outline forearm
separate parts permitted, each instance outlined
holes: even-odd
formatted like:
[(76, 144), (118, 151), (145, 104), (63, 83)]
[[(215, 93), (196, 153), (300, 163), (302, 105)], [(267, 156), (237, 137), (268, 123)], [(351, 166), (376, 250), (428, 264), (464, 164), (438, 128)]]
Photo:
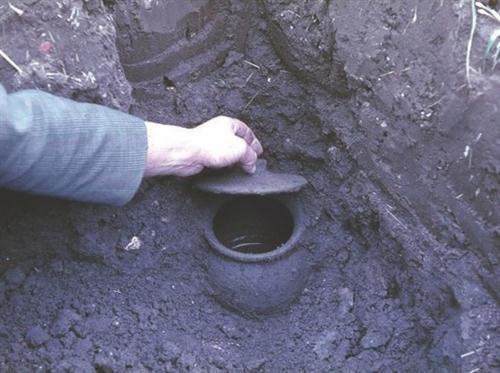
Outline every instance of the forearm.
[(125, 203), (132, 197), (139, 185), (144, 173), (147, 149), (146, 129), (143, 121), (132, 116), (97, 105), (78, 103), (37, 91), (22, 91), (8, 96), (0, 85), (0, 186), (28, 192), (78, 200), (120, 205)]
[(262, 152), (262, 146), (248, 126), (236, 119), (222, 116), (214, 118), (193, 129), (145, 122), (138, 118), (97, 105), (77, 103), (42, 92), (30, 90), (8, 95), (0, 84), (0, 186), (33, 193), (84, 201), (121, 205), (130, 200), (136, 191), (143, 177), (162, 175), (189, 176), (198, 173), (205, 167), (218, 168), (239, 164), (246, 172), (254, 173), (256, 159)]

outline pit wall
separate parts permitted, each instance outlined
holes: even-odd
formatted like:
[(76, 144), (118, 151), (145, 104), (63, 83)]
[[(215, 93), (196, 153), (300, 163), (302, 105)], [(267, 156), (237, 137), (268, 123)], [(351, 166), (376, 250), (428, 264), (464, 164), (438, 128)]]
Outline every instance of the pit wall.
[[(481, 255), (496, 264), (498, 258), (495, 248), (498, 243), (499, 214), (494, 202), (499, 199), (498, 166), (495, 160), (499, 154), (498, 141), (499, 129), (494, 123), (496, 108), (492, 105), (497, 77), (488, 70), (474, 74), (469, 89), (464, 74), (466, 34), (470, 24), (470, 10), (465, 3), (461, 6), (435, 1), (428, 1), (410, 6), (406, 4), (390, 4), (386, 1), (374, 1), (361, 8), (355, 3), (313, 1), (308, 5), (264, 2), (271, 28), (270, 37), (283, 60), (300, 76), (338, 95), (352, 95), (347, 100), (353, 120), (332, 124), (349, 151), (364, 169), (393, 196), (397, 196), (402, 210), (417, 217), (440, 241), (453, 245), (469, 244)], [(471, 59), (476, 66), (481, 65), (481, 50), (485, 48), (484, 36), (476, 35)], [(318, 97), (318, 110), (325, 111), (325, 106)], [(474, 156), (466, 149), (473, 149)]]
[(68, 0), (56, 2), (29, 0), (10, 1), (16, 11), (9, 6), (9, 2), (3, 2), (0, 6), (0, 23), (2, 30), (0, 37), (1, 49), (22, 69), (23, 74), (16, 73), (4, 59), (0, 59), (0, 82), (10, 91), (29, 88), (36, 88), (78, 100), (97, 103), (127, 111), (131, 102), (131, 87), (123, 72), (116, 47), (116, 31), (112, 17), (100, 0)]
[[(300, 79), (308, 82), (316, 111), (321, 119), (321, 132), (335, 136), (337, 143), (327, 151), (333, 175), (338, 174), (339, 149), (345, 150), (371, 186), (363, 188), (357, 193), (344, 182), (339, 186), (348, 201), (349, 225), (369, 242), (373, 234), (383, 240), (386, 233), (402, 246), (404, 271), (422, 283), (434, 278), (435, 284), (426, 288), (438, 299), (448, 292), (461, 311), (455, 322), (464, 346), (491, 345), (490, 338), (494, 333), (476, 319), (477, 311), (489, 315), (491, 321), (499, 300), (498, 262), (500, 241), (498, 208), (499, 192), (499, 143), (498, 108), (494, 103), (498, 86), (496, 72), (484, 67), (484, 52), (493, 24), (479, 18), (471, 54), (471, 62), (476, 71), (468, 83), (465, 72), (466, 49), (471, 25), (470, 3), (427, 1), (410, 4), (378, 0), (360, 6), (356, 3), (314, 1), (306, 4), (267, 1), (263, 4), (270, 27), (270, 38), (281, 58)], [(390, 245), (379, 252), (388, 260), (394, 253), (394, 246)], [(336, 106), (327, 93), (343, 99), (343, 104)]]

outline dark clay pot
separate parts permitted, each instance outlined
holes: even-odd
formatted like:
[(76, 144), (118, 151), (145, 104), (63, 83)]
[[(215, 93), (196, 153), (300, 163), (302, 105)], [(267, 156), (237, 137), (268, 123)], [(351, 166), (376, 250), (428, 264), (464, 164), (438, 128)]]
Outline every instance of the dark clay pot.
[(210, 247), (208, 258), (208, 272), (209, 280), (219, 301), (246, 314), (269, 314), (284, 310), (304, 289), (308, 275), (307, 251), (299, 244), (305, 225), (305, 217), (301, 205), (292, 194), (265, 196), (236, 196), (217, 199), (209, 210), (205, 234)]

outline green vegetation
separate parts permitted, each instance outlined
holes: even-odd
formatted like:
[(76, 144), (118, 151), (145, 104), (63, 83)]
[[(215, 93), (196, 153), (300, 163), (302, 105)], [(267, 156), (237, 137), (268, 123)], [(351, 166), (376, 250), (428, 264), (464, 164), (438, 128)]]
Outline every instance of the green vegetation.
[(477, 2), (474, 4), (476, 5), (478, 14), (486, 16), (496, 21), (499, 27), (494, 30), (489, 37), (487, 46), (485, 56), (492, 54), (493, 63), (491, 68), (494, 69), (499, 62), (500, 52), (500, 40), (498, 40), (500, 36), (500, 14), (495, 10), (488, 7), (481, 3)]

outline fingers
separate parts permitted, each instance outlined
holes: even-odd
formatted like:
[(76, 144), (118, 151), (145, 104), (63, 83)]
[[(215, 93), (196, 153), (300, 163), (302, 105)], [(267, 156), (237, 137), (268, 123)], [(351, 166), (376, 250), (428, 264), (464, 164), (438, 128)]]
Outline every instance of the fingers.
[(258, 157), (259, 156), (263, 153), (263, 148), (259, 140), (255, 137), (254, 137), (253, 141), (249, 144), (256, 153)]
[(240, 158), (239, 163), (242, 168), (245, 172), (253, 174), (255, 172), (256, 168), (256, 163), (258, 156), (254, 149), (250, 146), (246, 144), (245, 143), (246, 150), (242, 157)]
[(263, 153), (263, 148), (260, 142), (256, 137), (252, 130), (243, 122), (236, 119), (232, 119), (232, 127), (235, 134), (236, 135), (244, 139), (247, 144), (253, 149), (257, 156)]
[(205, 167), (218, 168), (229, 166), (237, 163), (246, 173), (255, 173), (257, 158), (263, 151), (262, 145), (250, 128), (243, 122), (233, 118), (224, 116), (219, 116), (204, 123), (196, 128), (199, 143), (203, 144), (198, 148), (206, 150), (201, 152), (202, 163)]

